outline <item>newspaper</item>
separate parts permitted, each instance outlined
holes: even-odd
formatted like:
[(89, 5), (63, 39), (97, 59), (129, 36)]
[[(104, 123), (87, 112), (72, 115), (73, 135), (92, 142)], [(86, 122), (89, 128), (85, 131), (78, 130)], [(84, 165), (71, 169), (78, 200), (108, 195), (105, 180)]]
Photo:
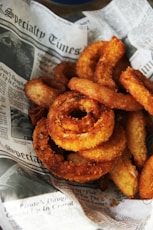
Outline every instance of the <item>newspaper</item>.
[[(52, 229), (72, 229), (101, 230), (105, 229), (114, 230), (149, 230), (153, 229), (153, 204), (152, 200), (127, 199), (120, 191), (111, 184), (107, 190), (102, 192), (96, 183), (79, 184), (65, 181), (52, 176), (39, 160), (33, 150), (32, 143), (32, 136), (33, 128), (28, 117), (29, 102), (25, 96), (23, 88), (26, 81), (42, 75), (48, 75), (52, 77), (52, 71), (55, 65), (63, 60), (67, 60), (75, 62), (86, 45), (99, 39), (109, 40), (114, 34), (124, 41), (127, 47), (127, 53), (133, 67), (139, 69), (153, 81), (153, 58), (152, 54), (153, 50), (153, 27), (152, 23), (153, 17), (153, 11), (151, 5), (145, 0), (133, 0), (129, 1), (117, 0), (113, 0), (104, 8), (99, 10), (87, 12), (82, 12), (82, 17), (73, 22), (67, 19), (61, 18), (42, 5), (32, 0), (0, 0), (0, 47), (1, 51), (0, 60), (0, 199), (0, 227), (4, 230), (9, 230), (20, 229), (25, 230), (34, 229), (41, 229), (45, 230)], [(148, 148), (151, 152), (152, 140), (152, 135), (148, 139)]]

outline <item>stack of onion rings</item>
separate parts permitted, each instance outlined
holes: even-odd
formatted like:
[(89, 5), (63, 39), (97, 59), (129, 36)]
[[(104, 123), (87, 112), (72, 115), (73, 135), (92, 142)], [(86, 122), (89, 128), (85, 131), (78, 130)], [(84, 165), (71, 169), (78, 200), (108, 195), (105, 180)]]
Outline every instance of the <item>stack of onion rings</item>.
[[(148, 79), (139, 71), (132, 68), (126, 55), (124, 44), (117, 37), (112, 37), (111, 41), (97, 41), (86, 47), (76, 63), (63, 62), (57, 65), (53, 72), (54, 80), (45, 77), (32, 80), (26, 83), (24, 90), (26, 95), (36, 106), (34, 109), (29, 109), (29, 115), (34, 126), (33, 143), (34, 149), (39, 158), (46, 167), (52, 174), (64, 179), (81, 183), (88, 182), (93, 180), (102, 181), (102, 178), (107, 178), (107, 182), (111, 179), (118, 188), (129, 198), (134, 198), (138, 193), (140, 198), (145, 199), (153, 198), (152, 185), (152, 156), (147, 152), (146, 143), (147, 136), (153, 133), (153, 122), (151, 116), (153, 113), (152, 105), (153, 83)], [(104, 78), (102, 79), (102, 73), (104, 71)], [(149, 189), (145, 186), (145, 180)], [(136, 146), (138, 151), (134, 151)]]
[(103, 175), (109, 172), (112, 168), (115, 162), (111, 161), (104, 163), (97, 163), (83, 159), (80, 160), (81, 157), (76, 155), (76, 153), (75, 152), (73, 156), (71, 152), (67, 160), (64, 157), (64, 153), (61, 149), (59, 150), (56, 146), (56, 150), (52, 147), (49, 134), (48, 135), (46, 118), (42, 118), (37, 124), (34, 131), (33, 136), (33, 143), (34, 149), (36, 153), (39, 158), (49, 171), (50, 171), (55, 175), (62, 178), (72, 181), (80, 182), (81, 183), (90, 181), (95, 180), (99, 178)]

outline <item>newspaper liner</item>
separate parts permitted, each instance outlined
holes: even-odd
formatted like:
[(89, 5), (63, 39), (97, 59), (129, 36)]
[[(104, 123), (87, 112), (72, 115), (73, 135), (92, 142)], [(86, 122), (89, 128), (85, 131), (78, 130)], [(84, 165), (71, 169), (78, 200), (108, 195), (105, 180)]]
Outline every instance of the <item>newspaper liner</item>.
[[(0, 193), (1, 197), (0, 208), (1, 214), (0, 219), (0, 223), (3, 229), (35, 229), (41, 228), (48, 229), (48, 228), (61, 229), (61, 225), (66, 229), (102, 229), (121, 230), (128, 229), (132, 230), (137, 229), (152, 229), (153, 224), (151, 221), (153, 214), (153, 207), (152, 200), (143, 201), (138, 199), (130, 200), (125, 197), (112, 184), (107, 190), (103, 192), (98, 189), (96, 183), (91, 183), (83, 185), (69, 182), (53, 177), (43, 166), (33, 151), (31, 140), (32, 128), (27, 116), (28, 112), (29, 103), (23, 92), (24, 83), (28, 80), (43, 75), (51, 75), (53, 67), (62, 60), (76, 61), (80, 53), (86, 45), (95, 40), (108, 40), (115, 34), (124, 41), (127, 47), (127, 53), (133, 67), (139, 69), (153, 81), (153, 59), (152, 55), (153, 43), (153, 28), (152, 24), (153, 16), (153, 12), (151, 7), (146, 0), (132, 0), (127, 2), (120, 0), (114, 0), (104, 8), (96, 11), (84, 12), (82, 18), (73, 23), (67, 20), (61, 18), (40, 4), (33, 1), (25, 0), (15, 0), (9, 1), (1, 0), (0, 7), (0, 45), (1, 49), (0, 66), (0, 163)], [(152, 135), (148, 139), (149, 152), (152, 150)]]

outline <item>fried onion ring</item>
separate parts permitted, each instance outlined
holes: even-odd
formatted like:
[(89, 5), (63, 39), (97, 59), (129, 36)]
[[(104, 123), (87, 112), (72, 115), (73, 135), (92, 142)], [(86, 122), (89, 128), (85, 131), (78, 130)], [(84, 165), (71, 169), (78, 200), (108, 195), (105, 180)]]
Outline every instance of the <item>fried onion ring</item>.
[(128, 149), (126, 148), (123, 154), (117, 160), (114, 167), (113, 168), (109, 174), (110, 178), (122, 192), (124, 194), (129, 198), (134, 198), (136, 194), (138, 191), (138, 177), (139, 175), (135, 165), (133, 165), (131, 159), (130, 160), (131, 155)]
[(137, 101), (143, 106), (146, 111), (152, 115), (153, 115), (153, 94), (148, 87), (144, 80), (142, 80), (142, 76), (139, 76), (143, 74), (138, 70), (136, 70), (130, 67), (129, 67), (123, 72), (122, 73), (120, 77), (120, 81), (121, 83), (125, 88), (135, 99)]
[(74, 78), (71, 78), (68, 84), (68, 87), (72, 90), (78, 91), (79, 92), (89, 97), (90, 98), (94, 99), (101, 103), (105, 104), (107, 106), (112, 109), (119, 109), (127, 111), (136, 111), (142, 109), (142, 106), (129, 94), (118, 93), (106, 87), (92, 81), (88, 79), (83, 79), (76, 77), (72, 77)]
[[(114, 127), (114, 111), (110, 109), (103, 105), (101, 105), (97, 102), (77, 92), (73, 91), (69, 91), (57, 97), (52, 105), (49, 110), (47, 118), (48, 127), (49, 133), (52, 138), (57, 145), (64, 149), (71, 151), (78, 151), (94, 147), (102, 142), (107, 141), (112, 134)], [(72, 128), (72, 131), (69, 126), (63, 128), (62, 123), (64, 123), (64, 118), (70, 117), (73, 122), (77, 122), (79, 127), (80, 118), (73, 116), (76, 110), (76, 104), (78, 105), (77, 109), (86, 114), (81, 118), (83, 119), (87, 116), (93, 116), (96, 120), (93, 126), (89, 127), (88, 123), (84, 124), (84, 132), (78, 132), (78, 128), (76, 131)], [(93, 107), (87, 106), (92, 102), (99, 107), (99, 115), (98, 119), (94, 114)], [(66, 108), (68, 103), (70, 109), (63, 109)], [(86, 103), (84, 103), (84, 99), (86, 99)]]
[(24, 86), (24, 90), (25, 94), (27, 97), (29, 99), (35, 104), (48, 109), (58, 95), (66, 90), (64, 86), (53, 79), (52, 79), (49, 77), (39, 77), (39, 78), (28, 81), (27, 82)]
[(61, 149), (55, 148), (52, 147), (50, 137), (48, 133), (46, 122), (46, 118), (42, 118), (37, 124), (34, 131), (33, 136), (33, 143), (34, 149), (38, 157), (42, 162), (45, 167), (53, 174), (61, 178), (63, 178), (67, 180), (82, 183), (98, 179), (99, 178), (103, 175), (109, 172), (112, 168), (114, 164), (114, 162), (112, 161), (104, 163), (98, 163), (92, 162), (82, 158), (81, 156), (77, 156), (76, 152), (75, 154), (70, 153), (70, 156), (65, 159), (66, 157)]
[(142, 110), (139, 111), (129, 112), (128, 117), (127, 115), (126, 126), (127, 144), (128, 147), (134, 159), (136, 165), (140, 170), (143, 166), (145, 161), (146, 161), (147, 155), (146, 136), (146, 119)]
[(66, 86), (70, 78), (76, 76), (76, 63), (71, 62), (67, 61), (62, 61), (62, 62), (56, 65), (53, 70), (53, 75), (55, 80)]
[(126, 146), (126, 135), (124, 129), (118, 124), (116, 124), (112, 135), (108, 141), (101, 144), (94, 148), (87, 150), (79, 151), (78, 153), (85, 158), (90, 159), (88, 160), (93, 160), (96, 162), (104, 162), (113, 160), (120, 156), (123, 152)]
[(152, 93), (153, 93), (153, 82), (148, 78), (140, 71), (135, 69), (134, 71), (135, 71), (138, 77), (143, 83), (146, 88)]
[(113, 73), (113, 71), (116, 65), (123, 56), (125, 53), (125, 46), (121, 40), (114, 36), (113, 36), (111, 40), (105, 45), (103, 53), (100, 57), (96, 66), (96, 69), (94, 73), (94, 81), (102, 85), (112, 89), (116, 89), (118, 88), (113, 78), (112, 79)]
[(124, 71), (126, 70), (128, 66), (131, 66), (130, 62), (126, 54), (126, 52), (123, 56), (116, 64), (113, 71), (113, 75), (112, 77), (118, 87), (118, 91), (122, 92), (126, 92), (125, 88), (123, 86), (120, 81), (120, 76), (123, 70)]
[[(73, 100), (73, 102), (72, 104), (72, 100), (68, 100), (60, 106), (60, 111), (58, 111), (58, 116), (62, 118), (61, 120), (60, 118), (61, 124), (61, 126), (66, 130), (73, 130), (77, 133), (84, 132), (91, 127), (95, 125), (94, 124), (100, 116), (101, 115), (100, 113), (99, 104), (94, 101), (95, 100), (89, 99), (87, 101), (86, 96), (85, 98), (81, 98), (81, 99), (78, 103), (78, 100)], [(86, 107), (86, 111), (83, 111), (82, 108)], [(64, 115), (65, 113), (66, 115), (66, 116)], [(70, 114), (70, 116), (67, 115)]]
[(86, 47), (79, 57), (76, 64), (76, 70), (77, 74), (80, 78), (93, 79), (94, 74), (97, 62), (98, 62), (100, 56), (102, 55), (103, 51), (104, 48), (107, 43), (106, 41), (97, 41), (93, 43), (92, 43)]
[(147, 160), (145, 163), (143, 168), (140, 174), (139, 185), (139, 192), (140, 198), (145, 199), (153, 199), (153, 155), (151, 155)]

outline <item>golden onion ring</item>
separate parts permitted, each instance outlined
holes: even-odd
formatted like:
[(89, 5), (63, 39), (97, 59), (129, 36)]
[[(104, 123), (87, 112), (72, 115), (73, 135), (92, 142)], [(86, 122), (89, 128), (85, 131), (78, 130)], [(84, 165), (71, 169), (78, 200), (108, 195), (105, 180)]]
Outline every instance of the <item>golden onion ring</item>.
[(126, 146), (126, 137), (125, 130), (118, 124), (116, 124), (112, 135), (107, 142), (102, 143), (94, 148), (86, 150), (80, 151), (78, 153), (85, 158), (90, 160), (94, 160), (96, 162), (104, 162), (113, 160), (120, 156), (123, 152)]
[[(71, 151), (79, 151), (84, 149), (88, 149), (94, 147), (102, 142), (107, 141), (112, 134), (114, 127), (114, 111), (110, 109), (103, 105), (98, 104), (98, 102), (90, 99), (84, 95), (74, 91), (69, 91), (57, 97), (52, 105), (49, 110), (47, 118), (48, 130), (50, 135), (56, 144), (62, 148)], [(78, 123), (78, 127), (81, 119), (76, 117), (72, 115), (76, 110), (76, 101), (78, 105), (78, 110), (85, 113), (87, 117), (89, 115), (94, 117), (94, 112), (91, 106), (91, 111), (87, 111), (87, 105), (92, 102), (96, 104), (99, 108), (99, 118), (97, 118), (92, 128), (85, 124), (84, 126), (87, 126), (87, 129), (82, 132), (78, 132), (78, 128), (76, 131), (74, 129), (70, 130), (70, 126), (63, 128), (62, 123), (64, 123), (64, 117), (68, 117), (74, 120)], [(67, 108), (67, 103), (69, 104), (70, 110), (64, 109), (62, 108)], [(82, 103), (83, 100), (86, 99), (86, 103)], [(84, 120), (84, 115), (83, 118)]]
[(113, 36), (111, 40), (105, 45), (103, 52), (98, 61), (96, 67), (94, 74), (94, 81), (100, 84), (101, 85), (108, 87), (108, 88), (116, 90), (118, 88), (112, 76), (113, 76), (113, 72), (117, 63), (119, 62), (125, 53), (125, 46), (121, 40), (114, 36)]
[(128, 111), (135, 111), (140, 110), (143, 108), (142, 107), (130, 94), (126, 94), (115, 92), (115, 91), (108, 88), (92, 81), (88, 79), (83, 79), (76, 77), (72, 77), (74, 78), (71, 78), (68, 84), (68, 87), (72, 90), (78, 91), (79, 92), (103, 104), (112, 109), (118, 109)]
[(76, 64), (76, 70), (77, 74), (80, 78), (93, 79), (94, 74), (96, 67), (98, 61), (100, 56), (103, 54), (103, 50), (105, 46), (108, 43), (105, 41), (97, 41), (93, 43), (92, 43), (86, 47), (79, 57)]
[(60, 149), (53, 143), (49, 136), (45, 118), (42, 118), (37, 124), (34, 131), (33, 136), (33, 146), (36, 153), (38, 157), (46, 168), (54, 175), (61, 178), (71, 181), (73, 181), (81, 183), (87, 182), (98, 179), (99, 178), (109, 172), (112, 168), (114, 164), (114, 161), (112, 161), (104, 163), (97, 163), (90, 161), (88, 161), (75, 153), (74, 154), (70, 153), (67, 157), (64, 154), (64, 150)]
[[(135, 99), (138, 102), (143, 106), (146, 111), (152, 115), (153, 115), (153, 94), (151, 90), (150, 92), (150, 87), (146, 86), (149, 84), (147, 83), (147, 85), (143, 79), (142, 81), (142, 75), (141, 77), (139, 76), (143, 74), (138, 70), (136, 70), (131, 67), (129, 67), (124, 71), (123, 71), (120, 77), (120, 81), (121, 83), (125, 88)], [(146, 81), (148, 82), (148, 80)], [(151, 82), (150, 83), (151, 85)]]
[(27, 82), (24, 86), (25, 95), (26, 95), (28, 99), (29, 99), (35, 104), (48, 109), (49, 107), (53, 102), (57, 96), (66, 90), (64, 86), (53, 79), (52, 79), (49, 77), (39, 77), (39, 78), (28, 81)]

